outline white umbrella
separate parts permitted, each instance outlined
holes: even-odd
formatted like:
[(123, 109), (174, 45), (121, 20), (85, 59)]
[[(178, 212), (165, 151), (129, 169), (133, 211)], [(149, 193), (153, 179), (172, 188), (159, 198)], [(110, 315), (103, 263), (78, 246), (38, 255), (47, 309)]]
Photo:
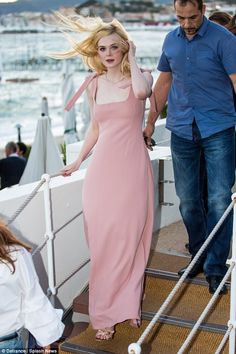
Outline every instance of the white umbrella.
[(72, 73), (69, 68), (68, 61), (64, 61), (63, 69), (63, 73), (62, 94), (63, 114), (64, 126), (64, 140), (66, 144), (74, 143), (78, 141), (78, 138), (76, 130), (76, 114), (75, 107), (72, 107), (70, 111), (69, 112), (64, 110), (65, 107), (68, 102), (74, 94), (75, 93), (73, 81)]
[(64, 166), (60, 154), (58, 147), (54, 138), (51, 131), (50, 120), (48, 116), (42, 116), (38, 121), (34, 140), (28, 160), (23, 174), (19, 183), (20, 185), (40, 180), (41, 176), (45, 173), (52, 174), (58, 173)]
[(0, 83), (3, 82), (3, 68), (2, 59), (1, 52), (0, 54)]
[(41, 106), (41, 116), (47, 116), (47, 117), (49, 116), (48, 105), (47, 97), (43, 97), (42, 99)]

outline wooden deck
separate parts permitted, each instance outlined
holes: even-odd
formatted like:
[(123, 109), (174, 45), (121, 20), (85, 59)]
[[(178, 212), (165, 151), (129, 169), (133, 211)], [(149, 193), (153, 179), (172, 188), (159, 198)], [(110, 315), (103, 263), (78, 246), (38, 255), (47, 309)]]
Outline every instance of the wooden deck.
[(171, 225), (164, 227), (153, 234), (152, 249), (159, 252), (164, 253), (172, 254), (174, 255), (189, 256), (189, 254), (184, 245), (188, 242), (188, 238), (186, 230), (184, 225), (182, 221), (178, 222), (172, 223)]

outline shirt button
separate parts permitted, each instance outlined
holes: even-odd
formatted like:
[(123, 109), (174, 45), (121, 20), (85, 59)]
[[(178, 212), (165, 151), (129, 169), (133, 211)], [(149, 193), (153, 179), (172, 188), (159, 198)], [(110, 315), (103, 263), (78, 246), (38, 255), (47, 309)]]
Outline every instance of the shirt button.
[(189, 60), (189, 57), (187, 57), (187, 60)]

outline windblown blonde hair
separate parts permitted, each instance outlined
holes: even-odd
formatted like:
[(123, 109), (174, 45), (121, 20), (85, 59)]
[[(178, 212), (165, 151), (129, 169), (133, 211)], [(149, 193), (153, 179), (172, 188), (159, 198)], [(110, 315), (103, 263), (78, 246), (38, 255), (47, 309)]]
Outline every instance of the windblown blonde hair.
[[(63, 53), (53, 53), (49, 56), (56, 59), (62, 59), (71, 58), (80, 55), (85, 63), (91, 70), (96, 71), (99, 75), (107, 71), (106, 67), (102, 64), (98, 54), (98, 43), (101, 38), (113, 34), (117, 34), (120, 38), (119, 46), (124, 54), (121, 65), (121, 70), (123, 74), (130, 74), (130, 66), (128, 60), (128, 53), (129, 47), (128, 42), (129, 38), (127, 32), (118, 20), (114, 19), (110, 22), (106, 23), (99, 17), (84, 17), (79, 15), (71, 17), (67, 17), (56, 11), (55, 14), (59, 20), (59, 26), (71, 45), (72, 49)], [(76, 41), (72, 36), (68, 34), (68, 31), (83, 33), (88, 33), (87, 37), (79, 42)]]
[(10, 246), (21, 246), (28, 250), (29, 251), (31, 251), (31, 247), (16, 238), (16, 237), (10, 230), (3, 221), (0, 221), (0, 262), (11, 266), (12, 268), (12, 273), (16, 272), (15, 271), (15, 263), (14, 265), (15, 260), (11, 257), (12, 247)]

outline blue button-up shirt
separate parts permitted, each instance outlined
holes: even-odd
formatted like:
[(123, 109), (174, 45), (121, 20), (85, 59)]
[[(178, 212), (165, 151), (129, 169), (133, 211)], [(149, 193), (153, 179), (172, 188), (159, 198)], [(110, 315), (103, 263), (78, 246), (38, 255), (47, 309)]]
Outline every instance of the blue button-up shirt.
[(192, 138), (192, 124), (194, 117), (203, 139), (215, 133), (219, 132), (235, 125), (236, 121), (236, 113), (233, 101), (232, 83), (229, 77), (230, 74), (236, 73), (236, 37), (223, 27), (208, 20), (204, 17), (203, 22), (197, 33), (192, 40), (188, 40), (180, 26), (166, 36), (163, 46), (163, 51), (158, 66), (158, 70), (164, 72), (171, 72), (172, 76), (172, 83), (168, 98), (167, 128), (179, 136), (191, 140)]

